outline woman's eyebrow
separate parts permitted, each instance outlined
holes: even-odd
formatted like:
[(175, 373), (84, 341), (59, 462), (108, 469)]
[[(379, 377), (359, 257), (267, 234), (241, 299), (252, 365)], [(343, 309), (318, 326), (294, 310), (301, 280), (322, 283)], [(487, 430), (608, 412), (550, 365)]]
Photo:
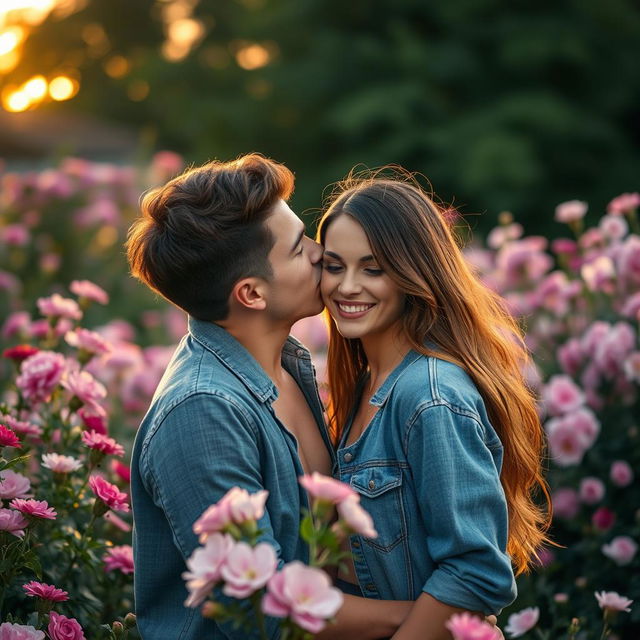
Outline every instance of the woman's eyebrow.
[[(336, 253), (331, 251), (325, 250), (324, 255), (328, 256), (338, 260), (343, 261), (342, 257)], [(366, 262), (375, 261), (375, 258), (371, 253), (360, 258), (359, 262), (363, 263)]]

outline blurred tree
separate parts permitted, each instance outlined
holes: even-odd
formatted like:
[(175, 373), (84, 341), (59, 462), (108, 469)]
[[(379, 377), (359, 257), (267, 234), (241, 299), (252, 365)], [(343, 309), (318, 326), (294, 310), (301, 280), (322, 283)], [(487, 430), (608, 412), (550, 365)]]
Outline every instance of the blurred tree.
[[(484, 213), (473, 225), (486, 230), (504, 208), (514, 210), (530, 231), (553, 233), (552, 211), (557, 202), (578, 197), (589, 201), (595, 213), (602, 210), (611, 194), (636, 189), (640, 153), (640, 78), (633, 62), (640, 57), (640, 9), (628, 0), (576, 0), (505, 3), (494, 0), (454, 0), (448, 3), (425, 3), (414, 0), (296, 0), (228, 0), (141, 0), (104, 3), (93, 0), (84, 9), (63, 21), (45, 23), (32, 46), (55, 43), (56, 51), (76, 51), (79, 33), (85, 48), (83, 89), (74, 102), (79, 108), (144, 126), (153, 133), (156, 145), (172, 147), (196, 162), (257, 150), (289, 164), (299, 176), (294, 204), (299, 211), (320, 206), (322, 189), (359, 163), (372, 167), (392, 162), (427, 175), (441, 199), (459, 205), (464, 213)], [(101, 25), (110, 46), (104, 53), (86, 40), (99, 39), (95, 25)], [(108, 64), (116, 53), (127, 60), (127, 71), (118, 75)], [(166, 47), (182, 38), (190, 42), (181, 52)]]

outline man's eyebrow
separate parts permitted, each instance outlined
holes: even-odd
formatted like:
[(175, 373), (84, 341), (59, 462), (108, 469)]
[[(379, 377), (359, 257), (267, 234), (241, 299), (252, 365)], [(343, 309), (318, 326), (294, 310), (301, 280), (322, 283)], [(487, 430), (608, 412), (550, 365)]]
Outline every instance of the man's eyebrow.
[[(331, 257), (340, 261), (343, 261), (342, 257), (336, 253), (331, 251), (325, 250), (324, 255)], [(359, 259), (359, 262), (363, 263), (367, 262), (376, 261), (373, 255), (369, 254), (364, 256)]]
[(297, 248), (301, 241), (305, 233), (305, 227), (303, 226), (301, 230), (298, 234), (295, 241), (291, 247), (290, 253), (294, 253), (292, 252)]

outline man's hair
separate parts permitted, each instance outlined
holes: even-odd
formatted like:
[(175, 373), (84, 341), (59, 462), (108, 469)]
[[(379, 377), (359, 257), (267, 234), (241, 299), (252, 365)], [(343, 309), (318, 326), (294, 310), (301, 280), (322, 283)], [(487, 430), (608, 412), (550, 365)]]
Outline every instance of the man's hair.
[(132, 274), (168, 300), (198, 319), (212, 321), (224, 319), (229, 314), (228, 301), (233, 285), (240, 279), (246, 277), (269, 278), (272, 274), (268, 255), (275, 241), (265, 222), (278, 200), (287, 200), (293, 191), (294, 177), (288, 168), (258, 154), (249, 154), (227, 163), (214, 161), (189, 170), (160, 187), (147, 192), (141, 202), (141, 216), (131, 226), (126, 244), (128, 258)]

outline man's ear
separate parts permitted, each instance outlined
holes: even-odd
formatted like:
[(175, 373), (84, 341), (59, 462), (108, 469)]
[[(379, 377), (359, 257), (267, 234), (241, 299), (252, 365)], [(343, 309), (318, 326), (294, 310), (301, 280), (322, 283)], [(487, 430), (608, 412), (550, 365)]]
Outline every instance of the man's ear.
[(260, 311), (266, 309), (266, 283), (260, 278), (251, 277), (239, 280), (233, 287), (231, 293), (231, 302), (249, 310)]

